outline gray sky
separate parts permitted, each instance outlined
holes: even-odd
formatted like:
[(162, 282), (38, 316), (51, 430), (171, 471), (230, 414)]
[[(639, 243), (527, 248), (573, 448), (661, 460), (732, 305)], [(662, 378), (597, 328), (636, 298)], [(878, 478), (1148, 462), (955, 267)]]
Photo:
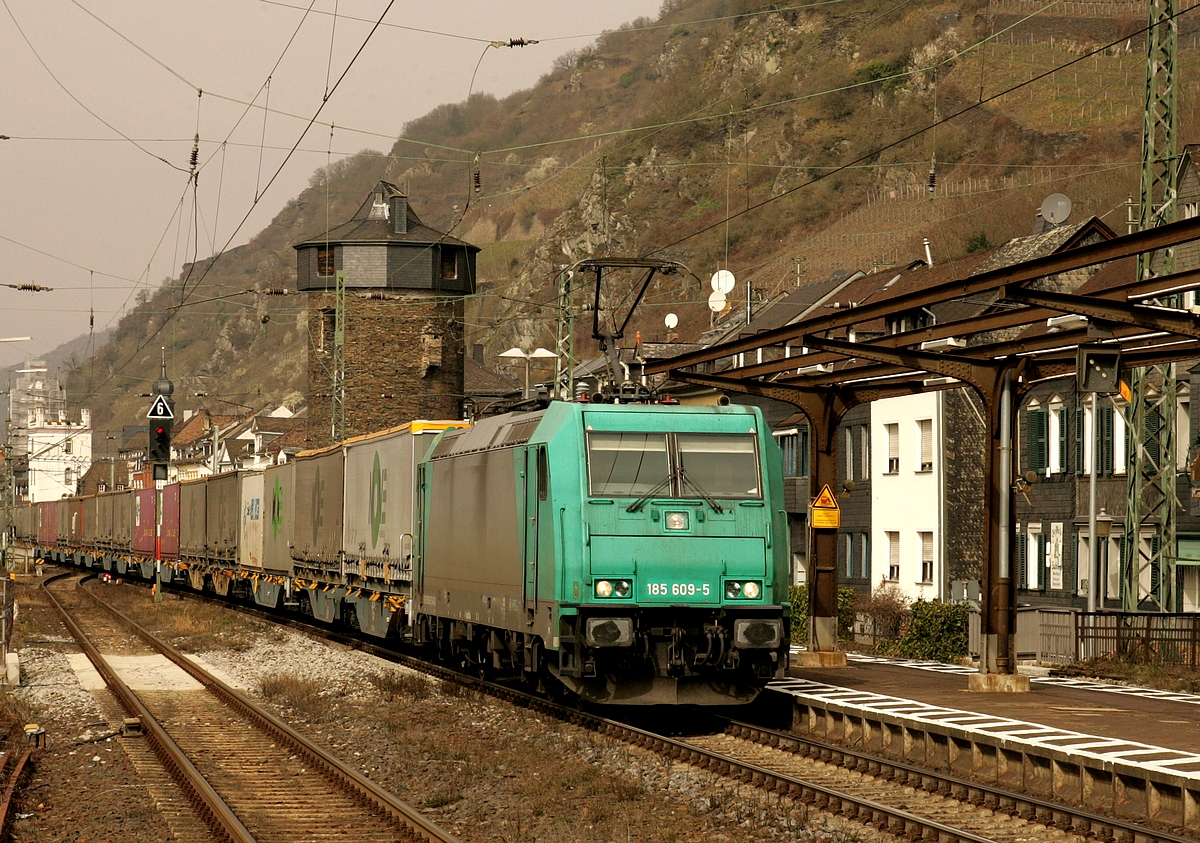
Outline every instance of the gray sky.
[[(396, 0), (278, 178), (253, 205), (314, 113), (389, 3), (382, 0), (0, 0), (0, 136), (0, 191), (0, 284), (38, 283), (56, 290), (32, 294), (0, 286), (0, 337), (31, 336), (32, 341), (0, 345), (0, 366), (41, 353), (89, 331), (89, 311), (94, 308), (96, 332), (114, 324), (140, 287), (157, 286), (194, 255), (189, 233), (195, 224), (188, 170), (194, 134), (199, 133), (198, 258), (248, 240), (304, 187), (331, 147), (334, 159), (368, 148), (387, 151), (404, 124), (441, 103), (465, 100), (478, 62), (474, 90), (502, 96), (534, 84), (557, 56), (641, 15), (655, 17), (662, 0), (424, 0)], [(539, 45), (515, 49), (486, 49), (486, 41), (539, 38)]]

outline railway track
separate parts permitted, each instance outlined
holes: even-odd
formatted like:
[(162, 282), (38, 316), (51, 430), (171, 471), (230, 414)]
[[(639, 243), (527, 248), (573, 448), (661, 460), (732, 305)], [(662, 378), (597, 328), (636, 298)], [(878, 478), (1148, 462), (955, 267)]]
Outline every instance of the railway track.
[[(237, 606), (239, 611), (286, 625), (452, 681), (465, 683), (521, 706), (534, 708), (575, 724), (719, 774), (910, 839), (934, 839), (942, 843), (969, 843), (1041, 840), (1054, 843), (1089, 840), (1122, 843), (1196, 843), (1194, 838), (1061, 804), (794, 735), (731, 720), (719, 731), (709, 734), (671, 737), (545, 700), (508, 686), (484, 681), (352, 637), (252, 607)], [(182, 589), (177, 594), (198, 597)]]
[[(456, 840), (408, 806), (283, 723), (83, 588), (63, 589), (69, 573), (47, 579), (44, 585), (50, 601), (129, 717), (136, 717), (153, 752), (167, 769), (214, 837), (239, 843), (345, 840), (350, 828), (356, 840), (383, 843), (395, 841), (434, 841), (446, 843)], [(165, 659), (189, 677), (190, 689), (131, 690), (112, 663), (113, 650), (125, 657)], [(70, 613), (62, 603), (76, 601), (79, 594), (84, 598)], [(190, 829), (183, 837), (194, 838)]]

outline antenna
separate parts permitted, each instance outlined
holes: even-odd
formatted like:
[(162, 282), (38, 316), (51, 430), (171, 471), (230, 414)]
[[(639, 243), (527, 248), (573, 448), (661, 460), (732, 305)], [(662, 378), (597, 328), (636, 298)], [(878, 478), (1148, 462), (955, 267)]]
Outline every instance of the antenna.
[(679, 321), (678, 316), (674, 313), (668, 313), (665, 318), (665, 325), (668, 330), (672, 330), (677, 326)]
[(724, 297), (734, 289), (736, 282), (734, 274), (727, 270), (719, 270), (712, 276), (711, 284), (713, 291), (721, 293)]
[(725, 293), (715, 289), (710, 295), (708, 299), (708, 307), (714, 313), (721, 313), (727, 305), (727, 299)]
[(1073, 206), (1069, 197), (1061, 193), (1055, 193), (1045, 198), (1040, 209), (1042, 218), (1055, 227), (1065, 223), (1070, 216)]

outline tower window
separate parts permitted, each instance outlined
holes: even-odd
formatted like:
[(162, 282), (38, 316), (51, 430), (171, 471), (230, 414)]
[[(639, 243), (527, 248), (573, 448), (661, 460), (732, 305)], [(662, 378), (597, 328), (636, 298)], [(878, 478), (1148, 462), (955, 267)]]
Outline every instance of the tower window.
[(443, 280), (456, 280), (458, 277), (458, 267), (456, 250), (443, 248), (440, 255), (440, 278)]
[(332, 277), (335, 273), (334, 247), (318, 247), (317, 252), (317, 277)]

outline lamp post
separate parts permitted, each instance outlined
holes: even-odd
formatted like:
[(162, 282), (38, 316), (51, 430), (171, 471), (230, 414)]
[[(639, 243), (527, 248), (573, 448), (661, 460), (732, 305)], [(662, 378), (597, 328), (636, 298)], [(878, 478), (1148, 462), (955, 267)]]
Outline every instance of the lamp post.
[(1103, 559), (1107, 561), (1107, 543), (1110, 537), (1114, 518), (1108, 514), (1105, 507), (1101, 507), (1100, 511), (1095, 517), (1096, 557), (1097, 563), (1092, 575), (1096, 577), (1095, 583), (1089, 587), (1089, 593), (1095, 595), (1097, 609), (1102, 607), (1102, 598), (1099, 591), (1100, 587), (1101, 562), (1100, 547), (1104, 547)]
[(530, 395), (530, 360), (535, 359), (553, 359), (559, 356), (541, 346), (528, 353), (517, 347), (514, 347), (504, 352), (500, 353), (499, 357), (514, 360), (519, 358), (525, 360), (525, 372), (523, 398), (528, 399)]

